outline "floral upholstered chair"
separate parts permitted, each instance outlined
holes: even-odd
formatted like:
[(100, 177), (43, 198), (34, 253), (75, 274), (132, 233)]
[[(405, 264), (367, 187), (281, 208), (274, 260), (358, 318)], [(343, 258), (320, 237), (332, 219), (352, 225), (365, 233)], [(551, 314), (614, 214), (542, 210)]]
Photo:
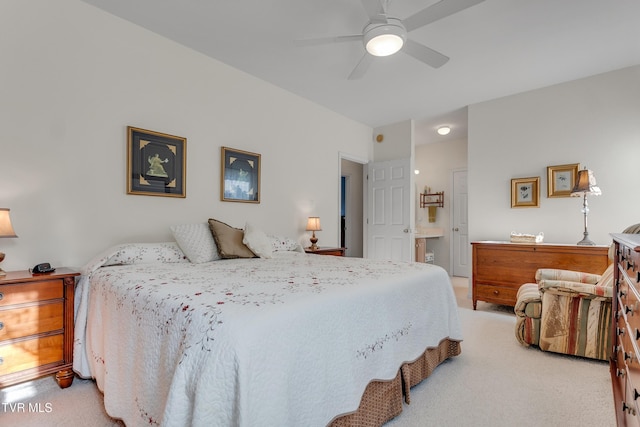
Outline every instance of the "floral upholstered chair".
[[(611, 303), (614, 275), (614, 265), (610, 264), (601, 275), (566, 270), (550, 269), (539, 269), (535, 274), (536, 283), (523, 284), (518, 290), (516, 305), (514, 309), (517, 318), (515, 334), (519, 342), (525, 346), (536, 345), (542, 350), (603, 360), (608, 360), (611, 342)], [(640, 234), (640, 223), (624, 229), (623, 233)], [(613, 245), (609, 252), (609, 257), (613, 259)]]

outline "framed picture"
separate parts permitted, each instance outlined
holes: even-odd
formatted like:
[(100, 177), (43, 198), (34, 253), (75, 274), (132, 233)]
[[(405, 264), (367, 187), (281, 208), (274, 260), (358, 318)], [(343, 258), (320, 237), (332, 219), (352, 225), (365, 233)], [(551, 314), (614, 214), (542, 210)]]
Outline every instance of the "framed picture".
[(539, 207), (539, 177), (531, 177), (527, 178), (519, 178), (511, 180), (511, 208), (528, 207)]
[(551, 198), (554, 197), (569, 197), (575, 184), (579, 168), (579, 163), (571, 164), (552, 166), (547, 166), (547, 197)]
[(221, 170), (221, 200), (226, 201), (252, 203), (260, 203), (260, 162), (261, 158), (260, 154), (253, 153), (226, 147), (222, 147), (221, 158), (222, 165)]
[(127, 194), (174, 197), (186, 197), (186, 138), (161, 133), (127, 126), (128, 139), (127, 166)]

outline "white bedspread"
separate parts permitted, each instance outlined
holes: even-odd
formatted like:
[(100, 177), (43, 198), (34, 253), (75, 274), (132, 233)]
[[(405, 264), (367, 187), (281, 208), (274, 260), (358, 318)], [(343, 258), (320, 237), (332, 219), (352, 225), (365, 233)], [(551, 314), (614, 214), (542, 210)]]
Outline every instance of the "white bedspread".
[[(335, 416), (356, 410), (366, 385), (373, 379), (391, 380), (402, 363), (412, 361), (445, 338), (462, 340), (455, 300), (447, 272), (434, 265), (279, 252), (271, 259), (238, 259), (196, 264), (152, 256), (123, 256), (122, 246), (112, 253), (105, 253), (86, 266), (77, 287), (74, 368), (82, 377), (93, 377), (104, 394), (106, 411), (113, 417), (122, 418), (129, 427), (144, 425), (183, 426), (326, 426)], [(105, 266), (111, 263), (129, 264)]]

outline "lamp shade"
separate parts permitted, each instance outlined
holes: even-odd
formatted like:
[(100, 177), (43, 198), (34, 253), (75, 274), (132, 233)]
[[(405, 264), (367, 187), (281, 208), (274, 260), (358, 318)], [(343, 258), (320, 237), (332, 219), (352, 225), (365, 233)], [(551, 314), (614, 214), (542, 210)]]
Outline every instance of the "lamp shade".
[(6, 238), (17, 237), (14, 231), (11, 223), (10, 214), (10, 209), (6, 208), (0, 208), (0, 237)]
[(309, 217), (308, 220), (306, 230), (309, 231), (320, 231), (322, 230), (319, 217)]
[(597, 185), (596, 180), (591, 170), (584, 169), (579, 171), (574, 188), (572, 189), (571, 196), (575, 197), (579, 197), (585, 195), (601, 195), (602, 193), (600, 189)]

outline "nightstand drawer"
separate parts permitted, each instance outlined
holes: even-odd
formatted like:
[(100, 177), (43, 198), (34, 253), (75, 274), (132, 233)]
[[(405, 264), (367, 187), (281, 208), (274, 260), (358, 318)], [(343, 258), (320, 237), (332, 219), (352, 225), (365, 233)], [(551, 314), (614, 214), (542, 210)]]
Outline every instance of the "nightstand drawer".
[(64, 329), (63, 328), (63, 302), (51, 303), (24, 307), (7, 310), (0, 310), (0, 341)]
[(0, 375), (8, 374), (44, 365), (63, 361), (63, 334), (56, 335), (21, 341), (10, 344), (0, 346)]
[(16, 304), (63, 298), (63, 280), (47, 280), (39, 282), (19, 284), (12, 284), (0, 286), (0, 307)]

